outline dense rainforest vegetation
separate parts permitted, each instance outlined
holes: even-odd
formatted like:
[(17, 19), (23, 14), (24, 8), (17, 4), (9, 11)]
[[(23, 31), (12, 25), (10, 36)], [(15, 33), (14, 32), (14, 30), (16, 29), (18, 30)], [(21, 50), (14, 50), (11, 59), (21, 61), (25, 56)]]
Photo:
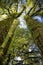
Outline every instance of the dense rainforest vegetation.
[(43, 0), (0, 0), (0, 65), (43, 65)]

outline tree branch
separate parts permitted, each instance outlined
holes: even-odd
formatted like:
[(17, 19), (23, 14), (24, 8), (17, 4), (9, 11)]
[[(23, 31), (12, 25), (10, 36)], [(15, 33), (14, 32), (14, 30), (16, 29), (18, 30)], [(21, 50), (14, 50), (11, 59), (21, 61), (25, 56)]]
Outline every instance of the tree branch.
[(21, 17), (20, 16), (26, 8), (25, 6), (24, 6), (21, 12), (16, 15), (15, 14), (15, 13), (11, 15), (15, 18)]
[(34, 7), (34, 5), (29, 11), (27, 14), (29, 15), (31, 11)]
[(42, 10), (43, 10), (43, 8), (41, 8), (39, 9), (30, 16), (32, 16), (36, 15), (36, 14)]

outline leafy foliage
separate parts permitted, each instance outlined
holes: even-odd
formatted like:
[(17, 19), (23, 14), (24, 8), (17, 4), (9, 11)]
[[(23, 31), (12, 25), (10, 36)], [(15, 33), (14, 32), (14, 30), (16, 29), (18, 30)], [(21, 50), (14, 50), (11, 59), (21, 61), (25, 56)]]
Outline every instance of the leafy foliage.
[[(0, 17), (0, 64), (3, 65), (15, 65), (13, 64), (18, 65), (25, 65), (23, 64), (28, 65), (38, 65), (36, 64), (42, 65), (42, 64), (43, 52), (42, 54), (43, 50), (43, 27), (42, 23), (36, 22), (38, 21), (33, 20), (33, 16), (38, 15), (39, 15), (43, 16), (43, 8), (41, 2), (41, 0), (27, 0), (25, 4), (23, 4), (21, 0), (0, 0), (0, 14), (1, 12)], [(19, 20), (18, 20), (20, 16), (22, 20), (22, 17), (21, 17), (24, 11), (25, 11), (25, 14), (24, 19), (26, 20), (27, 26), (28, 29), (24, 29), (19, 27), (20, 22), (23, 23)], [(22, 11), (18, 13), (17, 9), (18, 10), (18, 6), (21, 6), (21, 10), (19, 11)], [(36, 48), (34, 47), (38, 46), (37, 49), (38, 49), (36, 52)], [(29, 11), (26, 10), (29, 9)], [(35, 43), (36, 45), (37, 46), (34, 45)], [(19, 61), (18, 59), (19, 57)]]

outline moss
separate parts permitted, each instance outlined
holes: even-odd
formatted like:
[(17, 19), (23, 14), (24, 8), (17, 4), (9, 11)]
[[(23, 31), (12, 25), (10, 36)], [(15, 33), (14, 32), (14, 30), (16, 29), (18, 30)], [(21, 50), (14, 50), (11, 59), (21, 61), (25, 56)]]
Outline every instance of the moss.
[(13, 19), (6, 19), (8, 20), (0, 21), (0, 43), (1, 45), (4, 40), (9, 30), (10, 25), (11, 26)]
[(10, 42), (11, 40), (10, 37), (11, 39), (13, 34), (13, 33), (15, 30), (19, 22), (15, 19), (14, 19), (11, 26), (7, 35), (4, 41), (0, 47), (1, 48), (0, 51), (0, 59), (3, 58), (2, 61), (6, 55), (8, 48), (10, 44), (9, 40), (10, 39)]

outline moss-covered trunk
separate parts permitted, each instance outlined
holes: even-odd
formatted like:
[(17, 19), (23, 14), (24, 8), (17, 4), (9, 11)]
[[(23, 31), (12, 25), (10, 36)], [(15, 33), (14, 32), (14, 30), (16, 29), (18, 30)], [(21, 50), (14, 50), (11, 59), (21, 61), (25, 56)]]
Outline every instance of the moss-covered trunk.
[(13, 19), (11, 27), (10, 27), (5, 39), (4, 40), (1, 46), (0, 47), (0, 64), (2, 62), (6, 54), (11, 41), (13, 34), (13, 33), (15, 30), (19, 22), (15, 19)]

